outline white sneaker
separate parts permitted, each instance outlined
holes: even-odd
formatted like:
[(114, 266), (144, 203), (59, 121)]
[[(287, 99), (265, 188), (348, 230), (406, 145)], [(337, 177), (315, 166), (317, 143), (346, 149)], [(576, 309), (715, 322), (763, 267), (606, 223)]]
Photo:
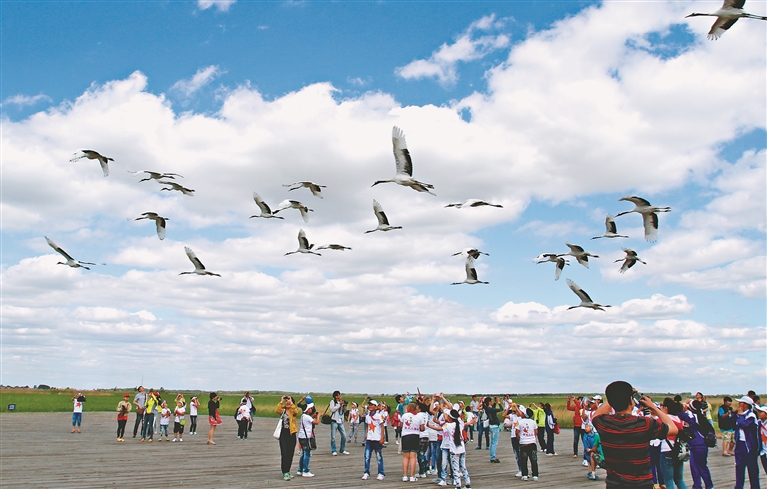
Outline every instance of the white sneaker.
[(183, 438), (179, 438), (179, 442), (183, 442)]
[(303, 476), (303, 472), (301, 471), (297, 471), (296, 474), (298, 476)]
[(438, 484), (440, 486), (445, 486), (447, 485), (446, 481), (442, 480), (440, 480)]
[(346, 451), (342, 451), (344, 452), (340, 452), (345, 455), (350, 455), (350, 452)]
[(334, 451), (333, 453), (332, 451), (332, 456), (337, 456), (338, 454), (338, 453)]
[(589, 466), (588, 461), (584, 460), (582, 462), (582, 466), (587, 467)]
[(528, 481), (528, 476), (524, 476), (520, 479), (523, 481)]
[(538, 481), (538, 476), (533, 476), (532, 480), (534, 481)]
[(363, 473), (362, 480), (368, 480), (369, 478), (369, 474), (365, 473), (364, 475)]
[(301, 475), (304, 477), (314, 477), (315, 475), (313, 473), (309, 472), (305, 472)]
[(385, 476), (382, 474), (380, 474), (377, 476), (377, 480), (382, 481), (380, 480), (384, 480)]
[(396, 442), (396, 445), (399, 445), (400, 443), (400, 442), (398, 439)]
[(403, 482), (407, 482), (408, 481), (408, 477), (407, 476), (403, 476), (402, 480)]
[(410, 477), (409, 480), (411, 482), (416, 482), (417, 480), (417, 478), (415, 477)]
[(520, 477), (522, 476), (522, 472), (520, 471), (518, 471), (515, 475), (515, 477)]

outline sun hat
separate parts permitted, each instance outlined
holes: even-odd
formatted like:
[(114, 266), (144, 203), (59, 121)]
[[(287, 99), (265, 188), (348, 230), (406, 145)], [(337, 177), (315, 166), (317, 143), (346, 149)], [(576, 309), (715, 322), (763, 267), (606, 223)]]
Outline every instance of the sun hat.
[(735, 400), (735, 402), (741, 402), (751, 405), (749, 406), (754, 406), (754, 400), (747, 396), (744, 396), (740, 398)]
[(767, 413), (767, 406), (761, 406), (757, 404), (754, 404), (753, 409), (757, 410), (761, 412)]
[(306, 407), (305, 411), (311, 409), (309, 408), (313, 408), (315, 406), (314, 403), (308, 403)]
[(592, 397), (594, 398), (592, 399), (597, 400), (601, 400), (603, 399), (601, 395), (596, 395)]
[(379, 403), (376, 401), (372, 399), (370, 400), (369, 400), (368, 404), (371, 405), (375, 406), (379, 406)]

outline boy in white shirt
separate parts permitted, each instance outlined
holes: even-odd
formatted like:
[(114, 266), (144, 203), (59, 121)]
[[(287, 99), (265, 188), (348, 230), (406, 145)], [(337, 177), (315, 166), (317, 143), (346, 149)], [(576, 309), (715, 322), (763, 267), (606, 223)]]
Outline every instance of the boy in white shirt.
[(368, 413), (365, 418), (365, 451), (364, 455), (365, 469), (362, 480), (369, 480), (370, 472), (370, 461), (373, 450), (375, 451), (378, 464), (378, 480), (384, 480), (385, 476), (384, 471), (384, 465), (382, 453), (382, 448), (384, 440), (384, 433), (383, 428), (384, 420), (379, 410), (379, 403), (371, 399), (368, 403)]
[(537, 423), (531, 418), (534, 414), (531, 408), (527, 408), (525, 413), (526, 417), (520, 417), (517, 428), (517, 437), (519, 438), (520, 448), (521, 463), (522, 481), (528, 481), (528, 470), (527, 461), (530, 460), (532, 471), (532, 481), (538, 481), (538, 468), (536, 443), (538, 428)]

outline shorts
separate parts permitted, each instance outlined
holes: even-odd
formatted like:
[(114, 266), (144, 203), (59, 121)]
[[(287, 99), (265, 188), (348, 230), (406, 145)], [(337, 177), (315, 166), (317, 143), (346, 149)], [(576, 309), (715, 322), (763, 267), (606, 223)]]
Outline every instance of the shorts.
[(72, 426), (76, 426), (74, 425), (80, 426), (82, 421), (82, 413), (80, 412), (73, 412), (72, 415)]
[(734, 430), (732, 431), (728, 430), (726, 431), (722, 431), (722, 443), (733, 443), (734, 441)]
[(419, 446), (420, 436), (416, 434), (402, 436), (401, 442), (401, 448), (403, 453), (418, 452)]

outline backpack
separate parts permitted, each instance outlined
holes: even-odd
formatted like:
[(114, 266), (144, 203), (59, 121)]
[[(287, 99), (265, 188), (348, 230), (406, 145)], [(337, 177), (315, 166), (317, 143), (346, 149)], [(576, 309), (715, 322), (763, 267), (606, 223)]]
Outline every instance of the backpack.
[(704, 435), (704, 441), (707, 447), (711, 448), (715, 448), (717, 445), (717, 439), (716, 434), (713, 430), (711, 431), (710, 431)]
[(690, 429), (684, 428), (677, 433), (675, 442), (672, 447), (667, 438), (665, 441), (670, 448), (671, 446), (671, 457), (674, 465), (679, 466), (690, 459), (690, 453), (689, 442), (694, 436)]

